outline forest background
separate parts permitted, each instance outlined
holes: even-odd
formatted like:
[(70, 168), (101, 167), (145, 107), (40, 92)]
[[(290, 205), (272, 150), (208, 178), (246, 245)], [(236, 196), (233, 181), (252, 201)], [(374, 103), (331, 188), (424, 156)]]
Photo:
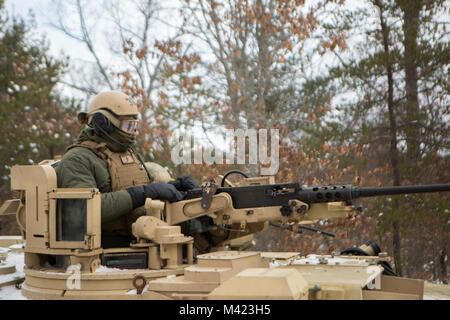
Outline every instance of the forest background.
[[(31, 164), (63, 154), (65, 149), (78, 135), (81, 128), (76, 119), (77, 112), (85, 109), (92, 96), (104, 90), (122, 90), (134, 98), (143, 115), (139, 127), (138, 148), (145, 160), (158, 162), (169, 169), (173, 176), (188, 174), (201, 181), (237, 168), (257, 176), (260, 167), (252, 165), (174, 165), (171, 159), (175, 133), (194, 132), (201, 144), (193, 147), (224, 146), (221, 137), (227, 129), (278, 129), (280, 133), (278, 182), (300, 181), (309, 185), (349, 183), (360, 186), (450, 183), (449, 96), (449, 40), (450, 6), (448, 2), (436, 0), (329, 0), (313, 1), (291, 0), (165, 0), (102, 1), (56, 0), (39, 1), (41, 15), (14, 13), (14, 1), (0, 1), (0, 201), (11, 198), (9, 172), (14, 164)], [(372, 240), (394, 257), (396, 272), (400, 275), (447, 283), (449, 276), (450, 207), (448, 194), (424, 194), (361, 200), (355, 204), (364, 208), (344, 219), (318, 221), (316, 227), (337, 233), (336, 238), (327, 238), (313, 233), (293, 234), (286, 230), (270, 228), (256, 236), (256, 250), (313, 252), (326, 254)], [(18, 232), (13, 219), (3, 217), (2, 232), (9, 235)], [(43, 32), (44, 26), (58, 34), (57, 46), (64, 49), (58, 53), (51, 49), (56, 47)]]

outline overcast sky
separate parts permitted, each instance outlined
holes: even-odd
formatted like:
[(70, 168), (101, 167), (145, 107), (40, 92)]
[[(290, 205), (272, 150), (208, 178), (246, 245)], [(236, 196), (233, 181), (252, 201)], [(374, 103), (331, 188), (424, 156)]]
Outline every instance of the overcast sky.
[[(84, 45), (68, 37), (61, 32), (50, 25), (52, 4), (50, 0), (5, 0), (5, 6), (10, 16), (21, 16), (26, 22), (33, 18), (30, 16), (31, 12), (34, 16), (36, 27), (33, 31), (33, 36), (39, 39), (44, 35), (49, 42), (49, 53), (55, 57), (59, 57), (63, 55), (69, 56), (71, 60), (76, 60), (81, 59), (88, 60), (92, 60), (92, 59)], [(60, 88), (67, 97), (76, 97), (80, 99), (84, 99), (81, 93), (66, 86), (60, 86)]]
[(37, 26), (36, 32), (39, 34), (45, 34), (50, 42), (50, 51), (53, 55), (58, 56), (63, 51), (71, 56), (78, 56), (82, 57), (85, 50), (80, 44), (73, 40), (68, 39), (63, 33), (50, 26), (49, 19), (46, 15), (47, 10), (51, 4), (49, 0), (6, 0), (6, 7), (10, 15), (17, 15), (22, 17), (26, 20), (30, 19), (30, 10), (34, 13)]
[[(54, 1), (50, 0), (5, 0), (5, 6), (10, 16), (20, 16), (26, 21), (31, 20), (30, 12), (33, 12), (36, 27), (33, 31), (33, 38), (41, 39), (44, 34), (50, 43), (49, 48), (49, 53), (55, 57), (60, 57), (63, 53), (70, 57), (72, 67), (74, 64), (84, 65), (88, 62), (94, 62), (94, 59), (84, 44), (69, 37), (62, 32), (51, 25), (51, 23), (57, 23), (58, 15), (62, 13), (65, 25), (78, 25), (78, 16), (75, 11), (63, 11), (58, 8)], [(103, 15), (102, 7), (100, 1), (88, 1), (84, 3), (89, 9), (91, 14), (86, 23), (93, 32), (90, 36), (92, 37), (96, 50), (106, 64), (113, 66), (121, 63), (116, 57), (112, 56), (109, 46), (110, 37), (108, 37), (109, 33), (110, 23)], [(64, 87), (64, 94), (81, 98), (80, 92)], [(124, 1), (119, 3), (124, 11), (129, 13), (129, 17), (133, 17), (132, 13), (129, 7), (130, 3)], [(158, 26), (158, 35), (161, 36), (170, 32), (167, 28), (162, 30), (161, 26)], [(165, 0), (164, 4), (167, 6), (176, 4), (178, 0)]]

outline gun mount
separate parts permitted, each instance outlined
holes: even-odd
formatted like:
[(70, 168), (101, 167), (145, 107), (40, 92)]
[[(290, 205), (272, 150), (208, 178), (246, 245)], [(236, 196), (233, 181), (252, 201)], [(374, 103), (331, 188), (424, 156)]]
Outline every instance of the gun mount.
[[(138, 218), (133, 225), (132, 232), (136, 240), (126, 247), (104, 249), (101, 245), (101, 206), (100, 195), (97, 189), (57, 189), (54, 161), (45, 161), (33, 166), (14, 166), (11, 170), (11, 188), (20, 193), (19, 199), (9, 200), (0, 208), (0, 214), (15, 214), (26, 243), (24, 250), (26, 278), (21, 293), (32, 299), (265, 299), (399, 299), (421, 299), (423, 295), (423, 280), (402, 279), (388, 274), (390, 257), (378, 250), (376, 245), (367, 244), (348, 252), (344, 251), (335, 255), (301, 255), (297, 253), (242, 251), (252, 245), (252, 234), (265, 229), (270, 224), (294, 231), (308, 229), (315, 232), (321, 231), (306, 225), (323, 218), (345, 217), (353, 210), (349, 201), (361, 197), (409, 193), (450, 191), (450, 185), (372, 188), (361, 188), (352, 186), (328, 187), (305, 187), (298, 183), (276, 184), (273, 177), (245, 178), (240, 186), (220, 187), (211, 181), (202, 188), (189, 191), (185, 200), (171, 203), (147, 198), (144, 208), (145, 215)], [(85, 230), (74, 238), (65, 239), (65, 228), (71, 228), (63, 224), (64, 204), (66, 200), (84, 202)], [(195, 255), (196, 235), (183, 231), (186, 224), (193, 224), (206, 218), (211, 223), (206, 231), (223, 231), (218, 242), (205, 253)], [(354, 252), (364, 252), (356, 257)], [(255, 291), (255, 280), (259, 285)]]

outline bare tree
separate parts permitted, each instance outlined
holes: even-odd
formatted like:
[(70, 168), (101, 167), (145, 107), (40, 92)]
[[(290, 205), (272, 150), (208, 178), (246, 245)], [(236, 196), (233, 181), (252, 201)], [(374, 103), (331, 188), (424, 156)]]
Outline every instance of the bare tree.
[[(56, 19), (49, 21), (53, 27), (63, 32), (66, 36), (83, 44), (90, 56), (92, 68), (79, 69), (72, 73), (73, 78), (66, 84), (76, 89), (90, 94), (95, 93), (104, 88), (112, 90), (120, 85), (117, 75), (126, 70), (138, 79), (139, 86), (145, 90), (147, 96), (151, 96), (154, 89), (158, 87), (161, 76), (161, 66), (166, 54), (154, 48), (155, 41), (173, 41), (180, 36), (179, 27), (174, 24), (172, 32), (160, 32), (162, 20), (161, 13), (169, 9), (162, 7), (163, 1), (145, 0), (136, 0), (124, 2), (115, 0), (104, 0), (100, 7), (96, 7), (92, 2), (77, 0), (67, 1), (55, 0)], [(102, 27), (97, 27), (102, 20)], [(88, 61), (81, 61), (85, 66)]]
[[(300, 2), (268, 0), (218, 2), (208, 0), (188, 1), (185, 10), (185, 17), (188, 21), (186, 32), (200, 41), (213, 58), (210, 67), (212, 73), (208, 82), (218, 88), (222, 99), (222, 112), (231, 115), (232, 124), (237, 127), (273, 126), (279, 119), (289, 100), (293, 95), (300, 70), (298, 52), (302, 41), (309, 36), (316, 24), (311, 11), (307, 12)], [(273, 99), (276, 94), (278, 99)], [(226, 117), (221, 120), (230, 119)]]

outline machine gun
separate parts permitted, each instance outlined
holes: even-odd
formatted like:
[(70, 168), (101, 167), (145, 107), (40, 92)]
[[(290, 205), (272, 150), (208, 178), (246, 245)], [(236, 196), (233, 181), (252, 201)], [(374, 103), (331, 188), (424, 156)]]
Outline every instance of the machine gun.
[[(359, 187), (350, 185), (305, 187), (300, 183), (291, 183), (275, 184), (273, 177), (265, 177), (249, 178), (243, 173), (237, 170), (231, 173), (239, 173), (244, 176), (242, 185), (224, 187), (225, 175), (220, 186), (214, 181), (204, 183), (201, 188), (188, 191), (185, 200), (178, 202), (165, 204), (165, 213), (159, 212), (153, 215), (171, 225), (176, 225), (186, 221), (206, 216), (210, 217), (212, 221), (206, 229), (216, 228), (233, 231), (219, 247), (224, 249), (224, 243), (230, 244), (229, 240), (260, 231), (270, 225), (296, 232), (300, 232), (305, 229), (329, 236), (334, 236), (334, 234), (304, 225), (322, 219), (344, 217), (353, 210), (352, 201), (360, 198), (406, 194), (450, 191), (450, 184), (425, 185), (421, 186), (369, 187)], [(151, 212), (152, 202), (148, 202), (148, 208)], [(161, 208), (161, 204), (155, 206)]]
[[(423, 185), (413, 186), (372, 187), (359, 187), (350, 185), (336, 186), (304, 187), (299, 183), (286, 183), (284, 184), (276, 184), (253, 186), (229, 187), (221, 187), (216, 189), (216, 194), (223, 192), (229, 193), (233, 201), (234, 208), (238, 209), (256, 207), (274, 206), (275, 205), (285, 207), (290, 200), (298, 200), (308, 204), (344, 201), (348, 202), (359, 198), (394, 195), (420, 193), (426, 193), (450, 191), (450, 184)], [(203, 195), (203, 189), (188, 190), (187, 199), (197, 198)], [(283, 216), (288, 216), (290, 211), (282, 210)]]

